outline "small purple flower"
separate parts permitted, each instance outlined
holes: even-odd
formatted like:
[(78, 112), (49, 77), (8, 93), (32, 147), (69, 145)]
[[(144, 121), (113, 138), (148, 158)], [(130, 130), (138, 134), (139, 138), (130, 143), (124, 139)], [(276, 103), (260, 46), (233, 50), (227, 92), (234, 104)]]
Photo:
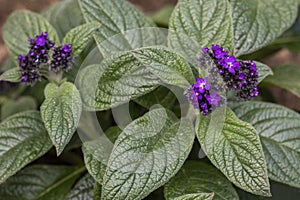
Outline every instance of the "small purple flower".
[(213, 105), (217, 106), (219, 104), (220, 100), (220, 98), (216, 91), (212, 91), (214, 92), (211, 92), (211, 94), (205, 94), (205, 97), (210, 104)]
[(196, 80), (196, 84), (193, 85), (196, 87), (197, 87), (200, 93), (204, 93), (205, 91), (210, 89), (210, 85), (208, 81), (208, 77), (207, 77), (203, 79), (198, 77)]
[(219, 102), (220, 102), (220, 98), (217, 94), (215, 90), (210, 93), (211, 88), (208, 77), (204, 78), (204, 79), (200, 77), (196, 79), (196, 83), (191, 86), (187, 88), (186, 93), (187, 99), (191, 102), (195, 109), (199, 109), (202, 114), (206, 115), (213, 111), (213, 106), (218, 106)]
[(203, 115), (206, 115), (210, 113), (208, 104), (205, 102), (201, 102), (200, 104), (200, 108), (202, 112)]
[(209, 48), (205, 47), (206, 48), (202, 48), (202, 51), (208, 53), (209, 52)]
[(235, 72), (235, 70), (239, 70), (240, 65), (239, 62), (237, 62), (234, 56), (229, 56), (225, 58), (224, 61), (224, 65), (223, 65), (225, 69), (228, 69), (229, 73), (230, 73), (234, 74)]
[(45, 45), (47, 41), (47, 40), (44, 36), (40, 35), (42, 36), (36, 36), (36, 45), (41, 47), (45, 46)]
[(73, 59), (72, 45), (70, 44), (65, 44), (67, 45), (56, 47), (54, 47), (52, 57), (52, 59), (50, 63), (50, 70), (55, 72), (62, 71), (60, 70), (66, 71), (70, 69), (71, 63), (71, 62)]
[(245, 78), (245, 74), (244, 73), (240, 73), (238, 76), (239, 81), (240, 80), (244, 80)]
[(221, 59), (225, 59), (223, 58), (227, 57), (227, 53), (229, 53), (224, 49), (222, 48), (218, 45), (212, 45), (212, 50), (216, 58)]

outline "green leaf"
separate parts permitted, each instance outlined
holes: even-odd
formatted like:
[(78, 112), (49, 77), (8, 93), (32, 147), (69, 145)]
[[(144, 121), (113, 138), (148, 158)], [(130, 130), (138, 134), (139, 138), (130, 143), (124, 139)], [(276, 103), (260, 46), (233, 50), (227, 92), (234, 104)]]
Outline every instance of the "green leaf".
[(155, 27), (155, 24), (148, 19), (139, 11), (136, 8), (126, 1), (112, 0), (109, 1), (105, 0), (80, 0), (81, 9), (85, 19), (87, 23), (88, 22), (98, 21), (101, 25), (101, 29), (93, 34), (96, 41), (101, 52), (108, 55), (112, 52), (119, 51), (130, 50), (141, 47), (151, 46), (164, 43), (163, 36), (158, 29), (153, 28), (139, 29), (145, 27)]
[(186, 60), (182, 57), (174, 52), (170, 51), (169, 49), (158, 47), (143, 48), (135, 51), (132, 51), (135, 57), (145, 66), (149, 68), (151, 72), (161, 79), (164, 82), (171, 85), (175, 85), (186, 89), (190, 84), (195, 82), (194, 76), (190, 67)]
[(101, 23), (103, 27), (107, 27), (107, 30), (104, 29), (103, 32), (110, 30), (110, 32), (119, 33), (124, 31), (142, 27), (147, 27), (155, 25), (145, 17), (144, 14), (137, 10), (134, 6), (129, 3), (125, 1), (112, 0), (108, 1), (104, 0), (79, 0), (82, 12), (87, 22), (97, 21)]
[(89, 173), (92, 175), (97, 182), (102, 183), (103, 178), (106, 168), (111, 152), (113, 148), (113, 144), (118, 137), (122, 131), (119, 127), (115, 126), (110, 128), (105, 132), (105, 135), (99, 137), (91, 141), (84, 142), (82, 146), (82, 149), (84, 157), (85, 164)]
[(102, 189), (102, 197), (109, 199), (142, 199), (159, 187), (165, 184), (171, 177), (175, 175), (183, 164), (189, 153), (192, 147), (194, 139), (194, 129), (192, 123), (186, 120), (177, 121), (174, 114), (164, 109), (154, 109), (131, 123), (126, 127), (118, 138), (112, 151), (103, 180)]
[(169, 109), (173, 106), (176, 100), (176, 97), (174, 93), (167, 88), (162, 86), (161, 86), (157, 88), (157, 89), (150, 93), (144, 95), (134, 100), (136, 102), (142, 106), (149, 109), (152, 106), (156, 104), (157, 104)]
[(238, 200), (237, 194), (235, 190), (225, 176), (212, 166), (203, 162), (197, 161), (187, 161), (176, 175), (176, 176), (172, 178), (170, 182), (166, 185), (164, 190), (165, 198), (168, 200), (174, 199), (182, 196), (183, 195), (187, 195), (197, 193), (214, 193), (214, 200)]
[(115, 126), (111, 127), (105, 131), (105, 134), (112, 143), (116, 143), (115, 142), (119, 136), (122, 131), (118, 126)]
[(252, 124), (258, 132), (260, 136), (263, 148), (267, 163), (269, 177), (274, 180), (280, 182), (296, 187), (300, 188), (300, 167), (300, 162), (300, 115), (293, 111), (282, 106), (270, 103), (258, 102), (249, 102), (245, 103), (241, 103), (233, 105), (233, 109), (239, 118)]
[(252, 1), (244, 0), (231, 0), (230, 2), (232, 6), (232, 15), (234, 39), (234, 51), (236, 55), (248, 54), (265, 46), (273, 40), (281, 35), (285, 30), (291, 26), (296, 18), (298, 8), (297, 4), (295, 0), (288, 0), (284, 1), (280, 0), (275, 0), (271, 1), (265, 0), (256, 0)]
[(16, 82), (21, 82), (22, 76), (20, 69), (16, 67), (16, 68), (9, 69), (9, 70), (4, 72), (4, 73), (0, 75), (0, 81)]
[(88, 171), (93, 177), (97, 182), (102, 183), (105, 172), (110, 155), (113, 148), (113, 144), (109, 139), (104, 136), (103, 136), (94, 140), (86, 142), (84, 142), (82, 146), (82, 150), (84, 155), (84, 160), (86, 167)]
[(170, 27), (168, 42), (170, 47), (184, 55), (193, 63), (195, 62), (198, 55), (203, 47), (208, 47), (215, 43), (232, 50), (233, 45), (233, 38), (231, 16), (231, 8), (228, 0), (180, 0), (175, 8), (170, 20), (169, 28)]
[(214, 196), (214, 193), (195, 193), (193, 194), (188, 194), (174, 198), (173, 200), (212, 200)]
[(52, 145), (50, 140), (47, 134), (45, 129), (39, 112), (31, 111), (20, 113), (12, 116), (7, 119), (0, 124), (0, 183), (2, 183), (9, 177), (15, 174), (19, 170), (29, 163), (38, 158), (44, 154), (50, 149)]
[(31, 110), (35, 110), (37, 109), (37, 105), (36, 100), (29, 96), (23, 96), (16, 100), (17, 101), (9, 100), (5, 101), (2, 106), (1, 109), (1, 118), (2, 120), (14, 114), (24, 111)]
[(53, 199), (58, 200), (64, 200), (68, 192), (77, 178), (86, 168), (79, 168), (77, 169), (73, 167), (67, 166), (43, 165), (35, 165), (26, 168), (22, 170), (15, 175), (8, 179), (4, 184), (0, 185), (0, 196), (7, 200), (51, 200)]
[(259, 77), (258, 76), (258, 81), (259, 83), (264, 80), (267, 76), (273, 75), (273, 72), (271, 68), (264, 64), (259, 62), (255, 61), (258, 71)]
[(152, 13), (148, 15), (157, 25), (161, 27), (166, 27), (166, 29), (169, 25), (169, 21), (172, 13), (174, 9), (174, 6), (172, 5), (166, 5), (166, 6), (162, 8), (158, 11), (154, 13)]
[(264, 79), (263, 83), (280, 87), (285, 89), (291, 92), (295, 95), (299, 97), (300, 97), (300, 83), (299, 79), (300, 75), (300, 66), (288, 65), (286, 66), (282, 66), (274, 67), (272, 68), (274, 75), (272, 76), (270, 76), (265, 79)]
[(77, 127), (80, 117), (82, 109), (82, 103), (79, 92), (73, 84), (68, 82), (66, 82), (59, 86), (52, 83), (48, 84), (45, 89), (45, 96), (46, 98), (41, 107), (41, 113), (45, 126), (52, 141), (57, 151), (57, 155), (61, 154), (63, 150), (68, 143), (71, 139)]
[(250, 53), (263, 47), (282, 34), (286, 29), (290, 27), (296, 18), (297, 14), (297, 5), (295, 0), (290, 0), (286, 1), (278, 0), (269, 1), (265, 0), (256, 0), (252, 1), (244, 0), (209, 0), (181, 0), (175, 8), (170, 20), (170, 24), (169, 45), (177, 51), (183, 54), (193, 63), (202, 47), (209, 47), (213, 44), (217, 44), (234, 51), (237, 56)]
[(79, 5), (78, 0), (65, 0), (55, 4), (43, 13), (43, 15), (56, 30), (61, 41), (67, 33), (68, 32), (72, 29), (84, 23), (83, 15), (82, 14)]
[(93, 22), (85, 24), (76, 27), (70, 30), (66, 35), (63, 40), (63, 44), (72, 44), (72, 48), (74, 55), (74, 57), (78, 56), (84, 49), (88, 43), (88, 42), (92, 37), (92, 33), (100, 27), (100, 24), (97, 22)]
[(112, 58), (106, 59), (100, 64), (96, 65), (90, 65), (79, 72), (78, 84), (81, 94), (84, 107), (87, 110), (105, 110), (119, 105), (129, 101), (129, 100), (147, 93), (155, 89), (161, 81), (156, 77), (146, 68), (130, 53), (124, 53), (118, 56), (112, 56)]
[(229, 108), (225, 109), (219, 109), (217, 110), (207, 117), (199, 116), (197, 123), (196, 134), (201, 145), (206, 154), (213, 164), (233, 183), (244, 190), (254, 194), (265, 196), (270, 196), (270, 188), (267, 173), (266, 165), (258, 133), (256, 131), (251, 125), (237, 118), (233, 112)]
[(102, 188), (100, 184), (97, 182), (96, 182), (94, 186), (94, 200), (101, 200), (101, 192)]
[(66, 198), (66, 200), (93, 200), (93, 195), (94, 197), (93, 190), (93, 189), (95, 181), (91, 175), (87, 174), (81, 178), (76, 184), (73, 188), (68, 194)]
[[(54, 28), (49, 24), (45, 18), (38, 14), (28, 11), (17, 11), (10, 15), (5, 24), (3, 28), (3, 38), (12, 56), (16, 59), (18, 55), (24, 55), (28, 53), (29, 47), (28, 38), (33, 38), (37, 35), (41, 34), (43, 32), (48, 32), (49, 38), (57, 44), (59, 40), (56, 32)], [(17, 28), (18, 31), (16, 31), (16, 26)]]
[(98, 65), (92, 65), (85, 68), (79, 73), (78, 83), (85, 108), (88, 110), (104, 110), (115, 107), (128, 101), (148, 93), (155, 89), (162, 82), (169, 84), (173, 84), (185, 88), (194, 80), (192, 72), (190, 67), (182, 57), (164, 48), (148, 47), (112, 56)]

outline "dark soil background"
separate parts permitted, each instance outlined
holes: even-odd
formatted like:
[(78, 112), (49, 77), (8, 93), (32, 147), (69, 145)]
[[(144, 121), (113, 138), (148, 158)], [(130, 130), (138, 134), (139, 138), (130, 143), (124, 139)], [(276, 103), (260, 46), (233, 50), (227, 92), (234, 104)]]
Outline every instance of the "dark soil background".
[[(2, 36), (2, 28), (4, 23), (7, 18), (13, 11), (22, 9), (26, 9), (31, 10), (36, 12), (40, 12), (44, 10), (50, 6), (60, 1), (61, 0), (0, 0), (0, 66), (5, 59), (9, 55), (3, 41)], [(284, 49), (264, 60), (264, 64), (265, 63), (270, 66), (277, 66), (283, 64), (295, 64), (300, 65), (300, 54), (296, 53), (292, 53)], [(273, 95), (278, 103), (288, 107), (297, 111), (300, 111), (300, 99), (294, 95), (290, 93), (285, 90), (277, 88), (271, 88)], [(177, 2), (177, 0), (128, 0), (134, 4), (137, 8), (146, 13), (158, 11), (163, 7), (167, 5), (175, 5)], [(18, 31), (17, 28), (16, 26), (16, 31)]]

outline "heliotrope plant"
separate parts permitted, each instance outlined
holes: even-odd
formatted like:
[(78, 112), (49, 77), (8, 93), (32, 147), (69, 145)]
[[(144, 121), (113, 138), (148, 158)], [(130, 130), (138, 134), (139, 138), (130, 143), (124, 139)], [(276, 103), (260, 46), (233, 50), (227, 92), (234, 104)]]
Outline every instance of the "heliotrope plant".
[[(201, 199), (224, 199), (228, 200), (270, 197), (295, 192), (297, 200), (300, 186), (300, 145), (300, 115), (285, 107), (271, 103), (277, 100), (270, 97), (267, 85), (276, 85), (300, 96), (296, 82), (300, 75), (299, 69), (293, 66), (275, 67), (274, 72), (267, 66), (256, 60), (257, 56), (269, 54), (267, 45), (277, 45), (289, 39), (277, 38), (291, 27), (297, 15), (297, 0), (250, 1), (246, 0), (179, 0), (169, 19), (167, 37), (155, 23), (162, 25), (164, 20), (152, 21), (128, 2), (119, 0), (66, 0), (55, 5), (41, 15), (28, 11), (17, 11), (9, 17), (3, 28), (3, 38), (11, 55), (0, 78), (0, 99), (1, 113), (0, 136), (0, 196), (4, 199), (92, 199), (119, 200), (158, 199), (176, 200)], [(18, 83), (9, 90), (2, 90), (4, 81)], [(285, 36), (294, 33), (292, 28)]]

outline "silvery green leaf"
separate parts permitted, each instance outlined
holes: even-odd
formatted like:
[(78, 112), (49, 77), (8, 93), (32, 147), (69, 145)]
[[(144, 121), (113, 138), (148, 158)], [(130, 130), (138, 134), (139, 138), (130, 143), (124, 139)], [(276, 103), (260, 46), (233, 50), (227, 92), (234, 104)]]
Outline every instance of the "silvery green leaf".
[(29, 163), (33, 161), (41, 156), (47, 152), (52, 146), (51, 141), (48, 136), (39, 112), (33, 111), (28, 111), (19, 113), (8, 118), (0, 124), (0, 183), (3, 183), (9, 177), (13, 175), (18, 171)]
[(108, 162), (102, 185), (102, 198), (109, 199), (142, 199), (159, 187), (165, 184), (170, 178), (176, 174), (183, 164), (191, 149), (194, 139), (194, 129), (192, 123), (186, 120), (177, 121), (175, 115), (164, 109), (160, 108), (151, 111), (131, 123), (125, 128), (116, 141)]
[(61, 154), (63, 150), (68, 143), (71, 139), (77, 127), (80, 117), (82, 109), (82, 103), (79, 92), (73, 84), (69, 82), (66, 82), (59, 86), (52, 83), (48, 84), (45, 89), (45, 96), (46, 98), (41, 107), (41, 113), (43, 121), (50, 137), (57, 151), (57, 155)]
[(260, 135), (261, 140), (267, 164), (268, 172), (268, 176), (273, 180), (287, 184), (291, 186), (300, 188), (300, 169), (296, 166), (300, 166), (300, 115), (297, 113), (289, 109), (279, 105), (263, 102), (248, 102), (246, 103), (238, 103), (233, 105), (233, 109), (239, 118), (252, 124)]
[[(265, 196), (270, 196), (270, 187), (267, 172), (266, 163), (258, 133), (249, 123), (243, 121), (236, 117), (233, 111), (228, 108), (220, 108), (211, 113), (209, 116), (199, 116), (196, 125), (196, 131), (197, 137), (204, 151), (213, 164), (233, 183), (244, 190), (254, 194)], [(217, 127), (221, 125), (223, 127)]]

